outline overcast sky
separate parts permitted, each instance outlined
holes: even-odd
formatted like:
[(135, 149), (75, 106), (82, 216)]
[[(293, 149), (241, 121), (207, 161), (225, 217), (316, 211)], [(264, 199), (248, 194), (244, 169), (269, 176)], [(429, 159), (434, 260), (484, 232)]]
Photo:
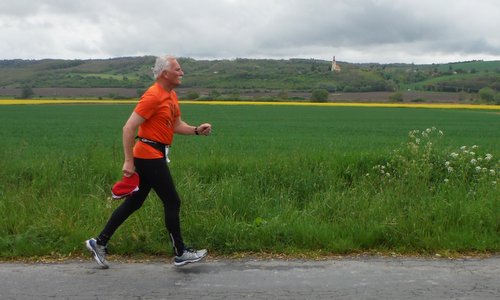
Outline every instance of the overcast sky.
[(0, 59), (32, 59), (53, 58), (78, 59), (170, 54), (198, 59), (264, 58), (311, 58), (329, 60), (335, 55), (338, 61), (389, 63), (393, 62), (416, 63), (442, 63), (471, 60), (500, 60), (500, 1), (494, 0), (210, 0), (0, 0)]

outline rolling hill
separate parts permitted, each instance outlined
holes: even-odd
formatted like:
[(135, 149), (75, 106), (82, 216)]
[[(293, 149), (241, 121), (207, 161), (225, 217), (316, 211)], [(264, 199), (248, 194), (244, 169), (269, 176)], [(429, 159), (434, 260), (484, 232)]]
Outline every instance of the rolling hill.
[[(307, 97), (312, 91), (320, 89), (328, 91), (330, 95), (356, 93), (380, 92), (391, 93), (413, 91), (439, 93), (460, 93), (462, 98), (472, 99), (482, 88), (488, 87), (496, 91), (500, 91), (500, 61), (476, 61), (441, 64), (418, 65), (412, 64), (359, 64), (344, 62), (338, 62), (341, 72), (331, 72), (331, 62), (313, 59), (293, 59), (281, 60), (259, 59), (209, 60), (197, 60), (189, 58), (178, 58), (185, 73), (180, 93), (183, 97), (213, 99), (232, 97), (236, 99), (248, 97), (257, 99), (269, 97), (278, 97), (290, 99)], [(153, 81), (150, 69), (154, 62), (154, 56), (126, 57), (105, 59), (75, 60), (46, 59), (42, 60), (0, 60), (0, 97), (20, 96), (22, 89), (32, 89), (35, 97), (138, 97)]]

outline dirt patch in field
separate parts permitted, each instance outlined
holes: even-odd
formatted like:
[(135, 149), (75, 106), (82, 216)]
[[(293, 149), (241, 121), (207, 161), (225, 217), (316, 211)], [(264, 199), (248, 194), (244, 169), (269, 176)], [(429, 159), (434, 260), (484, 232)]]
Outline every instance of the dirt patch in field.
[[(120, 98), (124, 99), (133, 98), (139, 98), (138, 89), (128, 88), (34, 88), (35, 98), (39, 97), (48, 98), (82, 98), (86, 97), (91, 98)], [(403, 102), (442, 103), (469, 103), (474, 102), (477, 98), (477, 94), (459, 93), (447, 93), (412, 91), (405, 91), (400, 93), (403, 97)], [(330, 93), (328, 101), (335, 102), (391, 102), (391, 97), (396, 93), (392, 92), (366, 92), (362, 93)], [(241, 98), (258, 100), (271, 97), (275, 98), (280, 97), (280, 91), (238, 90), (238, 94)], [(178, 97), (183, 98), (189, 93), (194, 92), (198, 93), (201, 97), (209, 95), (212, 90), (203, 88), (177, 88)], [(291, 91), (286, 93), (290, 101), (297, 99), (309, 100), (311, 96), (311, 92), (301, 92)], [(5, 97), (19, 97), (21, 94), (21, 89), (5, 88), (0, 88), (0, 96)], [(220, 92), (225, 95), (224, 91)]]
[[(137, 89), (125, 88), (33, 88), (34, 98), (40, 97), (49, 98), (84, 98), (82, 97), (96, 98), (100, 97), (105, 98), (138, 98)], [(17, 97), (21, 96), (22, 90), (13, 88), (0, 88), (0, 96), (9, 97)]]
[[(476, 94), (452, 93), (420, 92), (413, 91), (402, 92), (403, 102), (428, 103), (463, 103), (472, 102), (476, 99)], [(329, 99), (330, 101), (339, 102), (391, 102), (391, 97), (396, 93), (390, 92), (369, 92), (365, 93), (346, 93), (330, 94)]]

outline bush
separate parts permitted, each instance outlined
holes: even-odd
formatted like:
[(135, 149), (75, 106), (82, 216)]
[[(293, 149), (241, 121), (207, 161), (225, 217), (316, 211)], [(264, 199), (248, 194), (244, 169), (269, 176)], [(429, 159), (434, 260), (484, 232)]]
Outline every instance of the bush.
[(311, 101), (316, 102), (326, 102), (328, 99), (329, 93), (327, 90), (323, 89), (316, 89), (318, 90), (314, 90), (311, 95)]
[(136, 88), (136, 94), (139, 98), (140, 97), (144, 94), (146, 90), (142, 88), (138, 88), (137, 90)]
[(284, 90), (280, 91), (277, 95), (277, 97), (278, 99), (276, 100), (288, 100), (289, 98), (288, 92)]
[(198, 92), (191, 91), (190, 93), (189, 91), (185, 97), (186, 99), (193, 100), (197, 99), (201, 96), (200, 95)]
[(496, 93), (495, 98), (494, 96), (495, 103), (496, 105), (500, 105), (500, 93)]
[(350, 92), (359, 92), (359, 88), (358, 90), (357, 88), (347, 85), (342, 89), (342, 91), (347, 93)]
[(488, 87), (485, 87), (479, 90), (479, 95), (480, 99), (487, 103), (491, 103), (494, 102), (495, 96), (495, 92), (492, 88)]
[(19, 98), (24, 99), (28, 99), (33, 97), (35, 93), (34, 92), (30, 86), (26, 85), (22, 87), (21, 97)]
[(211, 90), (210, 93), (209, 93), (207, 98), (211, 100), (216, 100), (221, 97), (221, 93), (219, 91), (215, 90)]
[(392, 94), (389, 98), (390, 101), (395, 102), (403, 102), (403, 94), (401, 93), (396, 93)]

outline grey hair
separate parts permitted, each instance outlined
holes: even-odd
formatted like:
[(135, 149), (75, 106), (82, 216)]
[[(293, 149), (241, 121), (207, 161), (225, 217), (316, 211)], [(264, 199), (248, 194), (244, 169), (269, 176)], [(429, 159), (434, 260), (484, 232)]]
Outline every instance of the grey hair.
[(166, 56), (161, 56), (156, 58), (155, 64), (152, 70), (155, 81), (160, 76), (162, 72), (169, 69), (171, 64), (171, 61), (177, 59), (173, 56), (169, 55), (164, 55)]

